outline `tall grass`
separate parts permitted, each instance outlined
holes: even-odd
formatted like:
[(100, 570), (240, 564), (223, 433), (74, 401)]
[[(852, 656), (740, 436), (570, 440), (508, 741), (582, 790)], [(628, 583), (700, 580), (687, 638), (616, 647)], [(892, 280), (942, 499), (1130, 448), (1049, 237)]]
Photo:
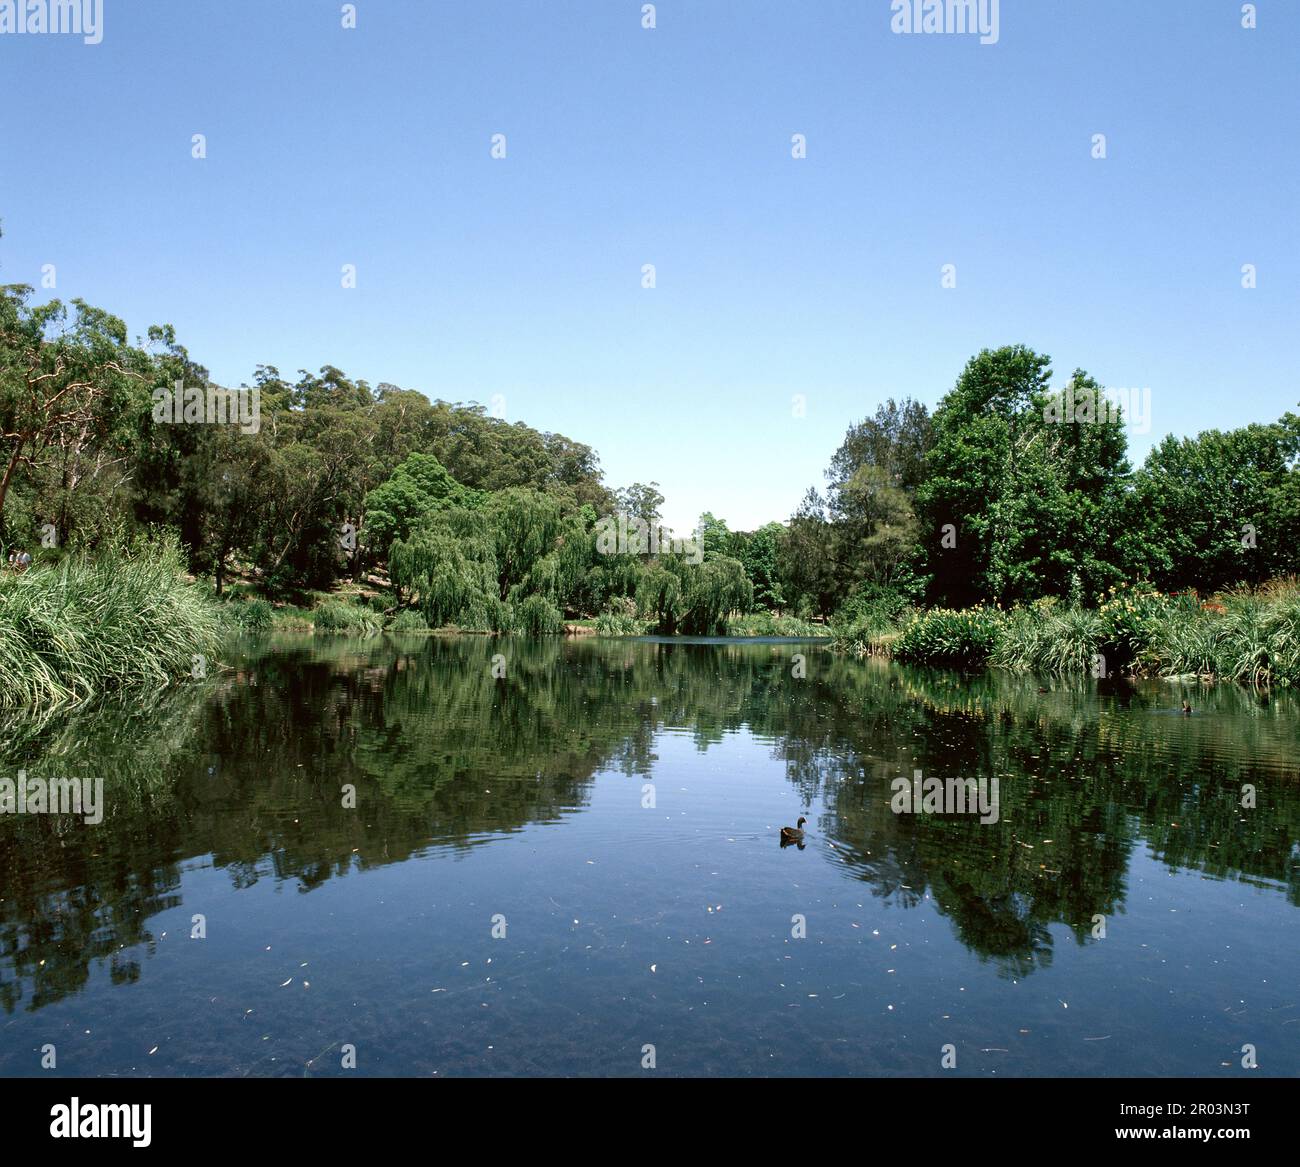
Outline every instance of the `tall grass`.
[(877, 611), (863, 613), (856, 612), (837, 615), (830, 625), (833, 648), (859, 655), (890, 655), (894, 642), (898, 639), (900, 627), (907, 623), (913, 613), (909, 610), (895, 619)]
[(735, 637), (771, 637), (814, 638), (827, 636), (827, 629), (791, 614), (779, 614), (761, 610), (753, 613), (731, 616), (727, 620), (727, 635)]
[(1192, 594), (1168, 595), (1141, 586), (1116, 589), (1095, 609), (1045, 599), (1006, 611), (981, 607), (960, 611), (933, 609), (908, 613), (892, 628), (862, 617), (836, 623), (835, 647), (862, 654), (882, 652), (908, 662), (973, 668), (985, 666), (1067, 675), (1108, 675), (1129, 672), (1168, 676), (1196, 674), (1257, 685), (1300, 685), (1300, 583), (1289, 578), (1255, 590), (1239, 589), (1204, 603)]
[(1251, 684), (1267, 683), (1300, 684), (1300, 590), (1292, 580), (1288, 584), (1275, 584), (1259, 592), (1238, 591), (1222, 597), (1223, 613), (1214, 620), (1214, 672), (1227, 678)]
[(0, 572), (0, 707), (44, 706), (78, 702), (112, 690), (134, 685), (160, 688), (192, 673), (195, 654), (214, 658), (227, 628), (220, 606), (201, 589), (182, 580), (183, 560), (175, 541), (161, 540), (126, 549), (104, 550), (92, 557), (77, 553), (54, 565), (36, 565), (24, 573)]
[(1105, 620), (1099, 612), (1071, 606), (1059, 606), (1050, 599), (1014, 609), (1007, 613), (998, 631), (997, 642), (989, 661), (996, 667), (1063, 674), (1083, 673), (1093, 670), (1098, 657), (1104, 657), (1106, 644)]
[(371, 609), (358, 604), (335, 600), (330, 600), (323, 603), (313, 611), (311, 618), (314, 630), (319, 633), (334, 633), (369, 636), (377, 634), (382, 629), (383, 617)]
[(428, 624), (422, 612), (414, 608), (407, 608), (399, 612), (390, 625), (390, 631), (398, 633), (422, 633), (430, 631)]
[(595, 625), (597, 633), (604, 636), (620, 637), (625, 636), (640, 636), (646, 633), (649, 622), (638, 617), (636, 601), (630, 597), (615, 597), (610, 599), (604, 610), (598, 615)]
[(239, 627), (248, 632), (265, 632), (274, 625), (274, 609), (265, 599), (255, 598), (242, 603), (233, 603), (229, 605), (229, 612)]

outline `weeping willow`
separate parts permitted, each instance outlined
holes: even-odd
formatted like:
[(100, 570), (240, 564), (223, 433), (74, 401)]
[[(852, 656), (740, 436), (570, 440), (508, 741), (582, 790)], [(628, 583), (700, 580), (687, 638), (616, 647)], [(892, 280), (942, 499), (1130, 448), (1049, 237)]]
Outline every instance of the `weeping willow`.
[(407, 539), (394, 542), (390, 551), (389, 568), (393, 585), (412, 594), (428, 625), (434, 628), (450, 625), (481, 631), (500, 631), (505, 610), (497, 591), (497, 564), (492, 540), (486, 533), (461, 534), (455, 514), (433, 515)]

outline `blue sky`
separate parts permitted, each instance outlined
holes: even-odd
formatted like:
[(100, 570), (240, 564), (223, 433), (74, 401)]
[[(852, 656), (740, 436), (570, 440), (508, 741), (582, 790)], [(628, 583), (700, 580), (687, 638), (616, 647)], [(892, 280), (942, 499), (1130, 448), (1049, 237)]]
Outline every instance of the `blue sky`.
[[(290, 373), (331, 363), (354, 375), (457, 401), (504, 399), (506, 415), (594, 445), (612, 486), (656, 479), (667, 497), (666, 518), (684, 529), (706, 508), (742, 529), (787, 516), (823, 471), (846, 428), (892, 394), (935, 404), (979, 348), (1020, 341), (1052, 356), (1059, 384), (1079, 365), (1107, 386), (1151, 389), (1152, 433), (1130, 439), (1136, 461), (1159, 435), (1272, 420), (1299, 402), (1300, 3), (1261, 0), (1256, 30), (1244, 30), (1237, 0), (1000, 2), (997, 44), (966, 35), (894, 35), (889, 0), (664, 0), (653, 32), (641, 28), (641, 0), (357, 0), (357, 29), (344, 30), (335, 0), (105, 0), (103, 43), (87, 47), (77, 37), (0, 35), (0, 62), (11, 98), (0, 129), (0, 281), (40, 284), (42, 264), (56, 264), (58, 297), (81, 296), (124, 317), (134, 333), (166, 321), (219, 383), (240, 384), (263, 362)], [(1258, 288), (1240, 287), (1244, 263), (1257, 264)], [(794, 133), (807, 135), (807, 158), (790, 157)], [(207, 159), (190, 157), (195, 133), (207, 135)], [(342, 265), (356, 264), (357, 288), (341, 288)], [(941, 288), (942, 265), (956, 265), (957, 288)], [(506, 134), (507, 158), (489, 156), (495, 133)], [(642, 289), (642, 264), (656, 265), (657, 287)], [(1107, 135), (1107, 158), (1092, 158), (1094, 133)]]

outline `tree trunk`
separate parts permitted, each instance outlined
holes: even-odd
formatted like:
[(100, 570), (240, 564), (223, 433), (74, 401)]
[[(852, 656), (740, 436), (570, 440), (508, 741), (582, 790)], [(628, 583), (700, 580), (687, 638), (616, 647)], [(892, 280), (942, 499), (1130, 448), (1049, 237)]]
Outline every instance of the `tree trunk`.
[(0, 520), (2, 520), (4, 504), (12, 477), (18, 464), (25, 441), (20, 439), (16, 444), (0, 484)]

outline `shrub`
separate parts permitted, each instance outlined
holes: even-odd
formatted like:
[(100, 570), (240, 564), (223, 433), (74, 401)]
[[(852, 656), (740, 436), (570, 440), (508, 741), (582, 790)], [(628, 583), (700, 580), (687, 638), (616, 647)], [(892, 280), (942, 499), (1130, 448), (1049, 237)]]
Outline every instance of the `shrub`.
[(792, 637), (806, 638), (826, 636), (826, 629), (792, 615), (783, 614), (779, 615), (768, 611), (761, 611), (733, 618), (727, 620), (727, 634), (731, 636), (764, 637)]
[(981, 667), (987, 664), (997, 645), (1002, 618), (997, 610), (980, 606), (960, 611), (940, 608), (914, 614), (901, 629), (892, 646), (892, 653), (898, 660), (916, 663), (952, 665), (965, 668)]
[(380, 622), (375, 613), (359, 605), (330, 600), (321, 604), (312, 614), (312, 624), (315, 631), (321, 633), (372, 635), (380, 631)]
[(274, 615), (273, 607), (265, 600), (259, 598), (251, 600), (234, 608), (234, 619), (245, 632), (264, 632), (272, 626)]
[(429, 631), (429, 626), (422, 613), (418, 609), (408, 608), (398, 613), (391, 626), (391, 631), (402, 633), (407, 632), (424, 632)]
[(636, 601), (631, 597), (613, 597), (597, 618), (595, 626), (598, 633), (607, 636), (633, 636), (644, 635), (645, 623), (638, 618)]
[(540, 594), (532, 594), (514, 607), (511, 624), (514, 631), (527, 636), (558, 635), (563, 629), (563, 618), (561, 610)]
[[(1090, 672), (1103, 648), (1104, 621), (1098, 613), (1075, 605), (1059, 606), (1053, 598), (1041, 599), (1026, 607), (1018, 607), (1005, 614), (999, 630), (997, 645), (989, 662), (998, 667), (1033, 670), (1061, 674)], [(1105, 663), (1108, 672), (1112, 664), (1108, 658)]]

